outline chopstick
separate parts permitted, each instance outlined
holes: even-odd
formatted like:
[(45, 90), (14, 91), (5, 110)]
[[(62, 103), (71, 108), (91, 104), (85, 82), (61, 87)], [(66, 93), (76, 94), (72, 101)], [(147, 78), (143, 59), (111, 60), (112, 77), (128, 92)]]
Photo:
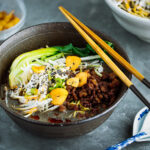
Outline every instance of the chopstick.
[(92, 39), (73, 19), (73, 18), (66, 13), (65, 9), (61, 6), (59, 8), (60, 10), (70, 22), (74, 27), (81, 35), (89, 44), (103, 60), (114, 72), (122, 81), (122, 82), (134, 92), (146, 106), (150, 109), (150, 104), (146, 98), (140, 93), (134, 85), (128, 78), (116, 65), (103, 51)]
[(123, 66), (130, 72), (138, 79), (149, 88), (150, 88), (150, 82), (138, 71), (130, 64), (121, 56), (113, 49), (104, 41), (90, 29), (81, 22), (69, 12), (65, 9), (61, 7), (59, 8), (62, 8), (65, 12), (65, 13), (69, 15), (77, 24), (78, 22), (78, 25), (84, 29), (87, 33), (89, 35), (103, 48), (117, 61)]

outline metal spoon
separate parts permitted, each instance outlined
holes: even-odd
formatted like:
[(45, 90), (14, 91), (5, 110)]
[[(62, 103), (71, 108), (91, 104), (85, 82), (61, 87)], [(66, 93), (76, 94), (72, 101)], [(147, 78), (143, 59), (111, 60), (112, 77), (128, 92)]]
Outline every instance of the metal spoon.
[(150, 141), (150, 125), (149, 127), (150, 121), (150, 113), (148, 108), (146, 107), (145, 107), (139, 111), (135, 117), (133, 127), (133, 136), (122, 142), (118, 144), (112, 146), (106, 149), (107, 150), (120, 150), (125, 147), (134, 142)]

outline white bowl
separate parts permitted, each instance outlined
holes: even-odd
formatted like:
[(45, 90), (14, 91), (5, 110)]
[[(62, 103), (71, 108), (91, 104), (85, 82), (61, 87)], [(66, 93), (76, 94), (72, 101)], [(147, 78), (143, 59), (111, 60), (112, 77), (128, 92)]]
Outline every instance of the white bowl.
[(140, 38), (140, 39), (150, 43), (150, 19), (146, 18), (139, 17), (131, 14), (123, 10), (116, 5), (115, 0), (105, 0), (106, 4), (110, 7), (115, 18), (121, 26), (125, 28), (128, 31)]
[(25, 21), (26, 14), (26, 10), (23, 0), (0, 0), (0, 11), (12, 12), (10, 11), (14, 10), (15, 11), (15, 15), (20, 18), (20, 21), (14, 26), (8, 29), (1, 31), (0, 32), (0, 41), (3, 41), (4, 40), (15, 33), (20, 30), (20, 28), (24, 25)]

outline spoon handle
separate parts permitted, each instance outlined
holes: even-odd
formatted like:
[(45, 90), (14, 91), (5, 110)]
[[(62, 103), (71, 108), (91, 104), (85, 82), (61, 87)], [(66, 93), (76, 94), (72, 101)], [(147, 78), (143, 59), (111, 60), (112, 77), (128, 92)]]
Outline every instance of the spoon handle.
[(130, 144), (131, 144), (137, 140), (137, 139), (141, 138), (141, 137), (146, 135), (146, 133), (144, 132), (140, 132), (142, 133), (139, 133), (135, 135), (120, 143), (112, 146), (106, 149), (107, 150), (120, 150), (125, 147), (129, 145)]

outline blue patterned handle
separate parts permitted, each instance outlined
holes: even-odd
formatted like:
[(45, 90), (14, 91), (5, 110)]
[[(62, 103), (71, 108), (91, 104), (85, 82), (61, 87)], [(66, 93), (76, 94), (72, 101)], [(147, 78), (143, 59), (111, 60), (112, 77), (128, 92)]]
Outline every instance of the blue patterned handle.
[(107, 150), (120, 150), (125, 147), (129, 145), (130, 144), (131, 144), (137, 140), (138, 138), (142, 138), (141, 137), (146, 135), (146, 133), (144, 132), (140, 133), (139, 133), (134, 136), (133, 136), (130, 138), (129, 138), (126, 140), (118, 144), (112, 146), (106, 149)]

